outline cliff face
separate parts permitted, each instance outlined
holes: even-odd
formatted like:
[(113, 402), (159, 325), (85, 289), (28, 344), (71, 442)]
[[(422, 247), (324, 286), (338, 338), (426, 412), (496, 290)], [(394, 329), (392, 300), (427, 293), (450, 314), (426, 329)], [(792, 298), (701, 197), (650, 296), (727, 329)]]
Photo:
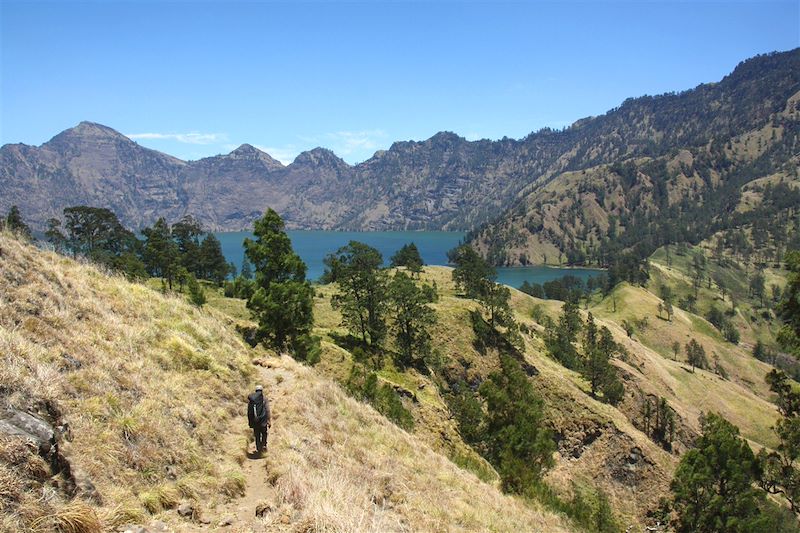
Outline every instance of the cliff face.
[(281, 213), (291, 228), (350, 229), (472, 229), (489, 221), (509, 218), (508, 208), (523, 209), (521, 201), (566, 172), (588, 169), (640, 157), (662, 158), (681, 150), (695, 151), (716, 146), (763, 127), (785, 110), (792, 96), (800, 90), (800, 50), (757, 57), (740, 64), (734, 72), (721, 81), (676, 94), (630, 99), (602, 116), (582, 119), (563, 131), (542, 130), (520, 140), (468, 141), (452, 133), (439, 133), (421, 142), (398, 142), (359, 165), (351, 166), (321, 147), (301, 154), (287, 167), (248, 144), (229, 153), (188, 163), (142, 147), (106, 126), (84, 122), (39, 147), (7, 145), (0, 148), (0, 211), (16, 204), (34, 227), (43, 227), (49, 217), (59, 215), (64, 207), (81, 204), (111, 207), (126, 225), (136, 228), (152, 223), (159, 215), (173, 220), (187, 213), (195, 215), (210, 230), (236, 230), (250, 228), (253, 219), (271, 206)]

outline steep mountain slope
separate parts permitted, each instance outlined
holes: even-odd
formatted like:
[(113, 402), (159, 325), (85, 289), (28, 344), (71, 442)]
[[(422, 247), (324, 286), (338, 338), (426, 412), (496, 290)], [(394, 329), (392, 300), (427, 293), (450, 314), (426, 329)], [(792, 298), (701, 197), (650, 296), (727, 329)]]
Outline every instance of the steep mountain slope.
[(110, 208), (131, 227), (137, 227), (160, 215), (172, 218), (182, 214), (178, 174), (184, 162), (156, 151), (143, 148), (112, 129), (96, 124), (84, 122), (74, 128), (64, 131), (38, 148), (20, 144), (3, 146), (0, 150), (0, 202), (4, 208), (17, 203), (35, 227), (42, 228), (49, 217), (60, 217), (62, 208), (74, 205), (90, 205)]
[[(763, 378), (771, 368), (750, 354), (756, 333), (750, 298), (735, 290), (742, 317), (735, 323), (743, 333), (741, 345), (727, 343), (712, 325), (699, 315), (678, 309), (671, 321), (660, 318), (658, 290), (666, 282), (681, 296), (691, 289), (685, 258), (675, 259), (671, 266), (661, 262), (663, 252), (652, 258), (653, 282), (646, 288), (622, 284), (605, 298), (596, 293), (588, 307), (600, 325), (606, 325), (628, 353), (614, 361), (627, 389), (623, 400), (616, 408), (591, 398), (585, 379), (549, 357), (544, 341), (546, 317), (556, 320), (563, 302), (537, 299), (512, 289), (512, 307), (516, 320), (523, 326), (524, 356), (532, 383), (545, 400), (547, 425), (554, 431), (558, 445), (555, 467), (546, 479), (567, 500), (577, 490), (600, 489), (607, 494), (623, 527), (656, 525), (648, 515), (669, 492), (669, 483), (681, 454), (690, 448), (699, 431), (702, 413), (718, 412), (739, 426), (755, 448), (776, 446), (776, 438), (771, 428), (779, 416)], [(421, 279), (436, 283), (440, 298), (434, 305), (438, 320), (433, 332), (433, 350), (439, 360), (432, 374), (397, 369), (391, 362), (377, 372), (380, 381), (393, 387), (415, 419), (414, 435), (486, 480), (497, 480), (497, 473), (464, 442), (447, 395), (462, 380), (475, 389), (499, 366), (498, 354), (491, 349), (481, 351), (471, 324), (470, 313), (478, 303), (459, 296), (451, 280), (451, 270), (443, 267), (425, 267)], [(340, 314), (330, 305), (337, 288), (334, 284), (319, 286), (315, 300), (315, 333), (321, 336), (323, 353), (316, 370), (346, 385), (355, 359), (347, 344)], [(675, 439), (669, 452), (646, 435), (643, 414), (645, 401), (664, 397), (676, 417)], [(712, 366), (692, 372), (684, 360), (684, 345), (693, 337), (705, 348)], [(246, 324), (249, 319), (242, 300), (214, 299), (211, 303)], [(699, 293), (698, 312), (704, 312), (716, 301), (717, 293), (704, 287)], [(624, 319), (641, 325), (630, 339), (621, 325)], [(671, 346), (677, 341), (681, 351), (676, 357)], [(780, 279), (782, 273), (774, 271), (774, 279)]]
[[(84, 122), (38, 148), (21, 145), (0, 147), (0, 211), (18, 203), (24, 216), (39, 227), (66, 206), (79, 203), (113, 207), (126, 226), (139, 227), (161, 214), (172, 220), (185, 213), (192, 213), (210, 229), (249, 229), (253, 218), (270, 206), (279, 210), (291, 228), (386, 229), (470, 229), (495, 218), (521, 197), (536, 191), (564, 172), (593, 168), (632, 158), (665, 158), (676, 149), (713, 151), (732, 138), (765, 127), (773, 115), (786, 109), (788, 100), (800, 90), (800, 49), (751, 58), (722, 80), (680, 93), (631, 99), (602, 116), (582, 119), (563, 131), (541, 130), (521, 140), (468, 141), (451, 133), (440, 133), (422, 142), (398, 142), (359, 165), (349, 166), (326, 150), (318, 149), (302, 154), (285, 168), (266, 155), (246, 145), (229, 154), (186, 163), (141, 147), (105, 127)], [(516, 208), (519, 215), (530, 202), (530, 197)], [(564, 246), (545, 239), (565, 252)]]
[[(0, 348), (4, 362), (0, 371), (0, 531), (63, 531), (94, 532), (159, 519), (177, 531), (195, 531), (229, 522), (228, 531), (569, 531), (564, 519), (509, 496), (459, 468), (418, 439), (393, 426), (371, 408), (346, 397), (336, 385), (290, 359), (247, 347), (234, 331), (232, 321), (214, 310), (199, 310), (184, 302), (52, 253), (43, 252), (0, 233)], [(249, 440), (244, 412), (246, 392), (257, 382), (263, 382), (272, 397), (275, 414), (267, 460), (247, 460), (245, 445)], [(38, 439), (18, 422), (31, 419), (59, 435), (57, 449)], [(180, 517), (173, 508), (184, 501), (187, 517)], [(39, 451), (55, 463), (46, 463), (37, 452), (37, 444), (47, 444)]]
[[(496, 264), (516, 265), (530, 263), (609, 264), (611, 257), (622, 249), (639, 248), (639, 256), (646, 257), (662, 244), (685, 241), (696, 243), (720, 230), (735, 228), (752, 221), (741, 214), (740, 201), (750, 182), (764, 179), (797, 187), (800, 146), (800, 78), (796, 64), (789, 76), (784, 102), (756, 91), (757, 84), (743, 84), (744, 77), (762, 75), (757, 58), (744, 64), (720, 84), (730, 86), (731, 92), (712, 103), (708, 100), (713, 89), (699, 88), (694, 95), (698, 101), (684, 107), (685, 101), (671, 110), (661, 109), (644, 122), (671, 116), (685, 134), (669, 136), (670, 129), (652, 129), (649, 133), (661, 148), (643, 150), (635, 146), (624, 151), (610, 150), (618, 154), (613, 162), (596, 165), (597, 159), (588, 160), (589, 166), (567, 169), (547, 181), (538, 183), (504, 214), (472, 234), (472, 241)], [(680, 102), (689, 94), (653, 98), (653, 108), (663, 107), (671, 101)], [(780, 207), (784, 212), (783, 222), (788, 222), (797, 207), (797, 200)], [(722, 110), (740, 108), (748, 120)], [(622, 134), (619, 139), (624, 145), (632, 136)]]

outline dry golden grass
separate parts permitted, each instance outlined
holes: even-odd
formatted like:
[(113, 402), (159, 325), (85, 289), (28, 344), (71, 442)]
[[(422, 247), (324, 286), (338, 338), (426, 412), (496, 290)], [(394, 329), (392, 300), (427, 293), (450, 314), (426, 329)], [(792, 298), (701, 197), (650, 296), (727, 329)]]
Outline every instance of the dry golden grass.
[[(534, 380), (534, 384), (544, 397), (548, 408), (548, 417), (554, 430), (565, 435), (565, 440), (576, 440), (575, 447), (582, 448), (580, 441), (584, 434), (598, 428), (602, 434), (596, 441), (588, 443), (579, 457), (558, 455), (556, 467), (547, 479), (568, 498), (573, 480), (600, 487), (609, 494), (616, 509), (627, 525), (642, 523), (645, 514), (668, 490), (668, 484), (677, 459), (658, 447), (633, 426), (625, 413), (590, 398), (586, 382), (576, 373), (568, 370), (548, 357), (539, 334), (525, 335), (527, 360), (541, 372)], [(452, 269), (444, 267), (426, 267), (421, 279), (437, 285), (440, 297), (434, 305), (439, 320), (432, 330), (434, 348), (441, 356), (447, 373), (462, 375), (469, 382), (481, 381), (499, 366), (497, 356), (491, 353), (481, 354), (476, 351), (469, 313), (478, 307), (477, 302), (460, 297), (452, 281)], [(383, 380), (415, 393), (418, 401), (405, 403), (416, 419), (414, 434), (461, 464), (457, 457), (462, 453), (474, 461), (484, 461), (464, 444), (435, 384), (429, 378), (413, 371), (399, 372), (391, 366), (378, 374)], [(513, 289), (511, 303), (517, 320), (535, 331), (542, 329), (531, 319), (533, 308), (538, 305), (546, 315), (557, 316), (562, 302), (538, 300)], [(315, 309), (316, 332), (324, 337), (331, 332), (342, 333), (339, 314), (330, 307), (330, 296), (335, 293), (335, 287), (324, 286), (319, 289)], [(323, 343), (323, 358), (317, 369), (339, 380), (345, 380), (352, 360), (349, 352), (336, 345)], [(636, 480), (630, 481), (619, 477), (626, 457), (635, 448), (641, 449), (646, 459)], [(487, 463), (486, 468), (496, 480), (496, 474)], [(467, 463), (471, 469), (479, 470), (474, 463)]]
[[(145, 509), (154, 513), (174, 506), (180, 496), (176, 488), (184, 477), (201, 474), (213, 481), (204, 487), (205, 495), (216, 494), (224, 485), (224, 469), (236, 466), (221, 441), (232, 417), (241, 414), (244, 393), (253, 377), (250, 351), (231, 329), (222, 325), (215, 314), (198, 310), (181, 301), (58, 255), (37, 250), (0, 234), (0, 350), (5, 361), (0, 370), (0, 383), (6, 405), (24, 409), (50, 404), (71, 425), (71, 441), (62, 443), (68, 458), (92, 480), (108, 507), (102, 515), (111, 516), (116, 505), (124, 502), (129, 516)], [(62, 530), (72, 528), (74, 507), (63, 506), (64, 498), (57, 497), (48, 505), (29, 504), (23, 495), (3, 506), (4, 520), (19, 529), (33, 526), (35, 520), (63, 520)], [(28, 516), (10, 517), (26, 504)]]
[[(0, 531), (53, 530), (91, 532), (149, 519), (153, 513), (179, 531), (197, 529), (168, 510), (184, 499), (195, 499), (203, 512), (240, 504), (227, 502), (245, 493), (245, 502), (268, 487), (273, 510), (258, 522), (268, 530), (351, 531), (568, 531), (565, 520), (511, 497), (462, 470), (415, 437), (397, 428), (369, 407), (347, 397), (336, 385), (287, 357), (278, 359), (249, 349), (232, 329), (233, 320), (212, 309), (196, 309), (183, 301), (57, 255), (40, 251), (0, 234), (0, 347), (5, 363), (0, 369), (0, 389), (7, 391), (6, 404), (29, 409), (33, 400), (50, 403), (71, 425), (72, 439), (63, 445), (70, 460), (92, 479), (104, 501), (101, 506), (44, 486), (39, 458), (14, 440), (0, 442)], [(266, 382), (275, 413), (267, 469), (245, 476), (253, 462), (244, 463), (244, 395), (256, 380)], [(249, 363), (254, 356), (267, 357), (273, 368), (257, 370)], [(243, 530), (244, 516), (231, 530)]]
[(307, 531), (364, 532), (418, 531), (565, 531), (569, 529), (563, 519), (533, 507), (531, 503), (501, 494), (497, 489), (458, 467), (413, 436), (398, 428), (368, 406), (346, 396), (339, 387), (319, 377), (315, 370), (303, 367), (285, 355), (279, 360), (270, 360), (271, 368), (263, 372), (275, 414), (266, 467), (266, 476), (273, 489), (272, 509), (259, 523), (269, 530), (280, 530), (283, 517), (288, 515), (295, 526), (306, 525)]
[[(60, 508), (52, 518), (43, 520), (42, 523), (33, 525), (35, 529), (46, 528), (49, 526), (60, 533), (99, 533), (103, 530), (103, 526), (94, 509), (85, 503), (80, 501), (73, 501)], [(52, 524), (47, 524), (48, 520)]]

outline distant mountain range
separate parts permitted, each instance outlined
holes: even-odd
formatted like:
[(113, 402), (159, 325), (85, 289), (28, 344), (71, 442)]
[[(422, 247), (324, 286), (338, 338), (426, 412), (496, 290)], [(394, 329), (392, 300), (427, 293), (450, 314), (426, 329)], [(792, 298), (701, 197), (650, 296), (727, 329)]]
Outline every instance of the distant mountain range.
[(800, 49), (756, 57), (744, 62), (719, 83), (705, 84), (681, 93), (629, 99), (603, 116), (582, 119), (563, 131), (544, 129), (520, 139), (468, 141), (452, 133), (442, 132), (422, 142), (398, 142), (359, 165), (350, 166), (332, 152), (321, 147), (301, 154), (286, 167), (268, 154), (246, 144), (227, 154), (189, 162), (143, 147), (107, 126), (84, 121), (38, 147), (10, 143), (0, 148), (0, 213), (17, 204), (26, 220), (38, 229), (69, 205), (109, 206), (129, 228), (142, 228), (164, 215), (170, 222), (191, 213), (209, 230), (238, 230), (251, 228), (253, 220), (271, 206), (283, 215), (290, 228), (382, 230), (393, 229), (472, 229), (524, 213), (536, 192), (563, 174), (639, 157), (658, 158), (684, 150), (721, 143), (760, 128), (785, 111), (800, 91)]

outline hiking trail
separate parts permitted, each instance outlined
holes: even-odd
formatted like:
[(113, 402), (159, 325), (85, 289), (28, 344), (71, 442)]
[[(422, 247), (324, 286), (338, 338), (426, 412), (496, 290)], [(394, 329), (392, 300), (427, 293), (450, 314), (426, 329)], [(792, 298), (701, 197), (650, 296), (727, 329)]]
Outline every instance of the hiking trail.
[(245, 409), (247, 391), (243, 391), (242, 415), (234, 419), (226, 438), (228, 447), (241, 450), (241, 469), (245, 482), (244, 495), (205, 510), (202, 516), (211, 522), (203, 525), (205, 530), (237, 533), (250, 532), (254, 533), (292, 531), (292, 512), (288, 509), (282, 509), (279, 504), (279, 497), (275, 487), (270, 482), (269, 465), (280, 462), (278, 455), (283, 447), (281, 443), (281, 418), (289, 403), (287, 399), (295, 381), (294, 373), (285, 368), (280, 358), (265, 356), (254, 361), (258, 372), (255, 384), (261, 383), (269, 401), (272, 414), (272, 425), (269, 433), (267, 450), (260, 458), (256, 453), (252, 429), (248, 427)]

